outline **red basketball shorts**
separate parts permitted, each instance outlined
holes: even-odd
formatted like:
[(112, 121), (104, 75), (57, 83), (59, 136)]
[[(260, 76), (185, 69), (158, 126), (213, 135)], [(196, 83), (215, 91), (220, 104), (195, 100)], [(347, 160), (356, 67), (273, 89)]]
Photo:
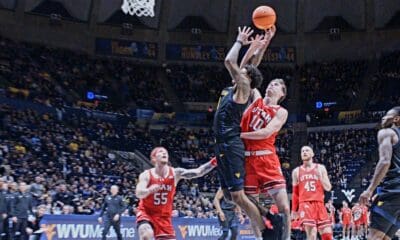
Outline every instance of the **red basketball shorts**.
[(343, 227), (345, 228), (349, 228), (351, 223), (351, 220), (349, 219), (343, 219), (342, 222)]
[(368, 216), (365, 214), (363, 214), (361, 224), (364, 225), (368, 225)]
[(301, 222), (303, 226), (317, 227), (318, 229), (322, 229), (326, 227), (331, 227), (331, 220), (328, 214), (323, 202), (319, 202), (313, 201), (311, 202), (300, 202), (299, 209), (299, 214)]
[(363, 224), (362, 219), (361, 219), (354, 221), (354, 226), (358, 227)]
[(246, 174), (245, 179), (245, 190), (246, 194), (257, 194), (261, 192), (266, 193), (273, 189), (286, 189), (286, 182), (284, 177), (282, 173), (280, 162), (278, 156), (275, 154), (267, 154), (269, 155), (256, 156), (252, 156), (246, 157), (245, 162), (245, 170)]
[(150, 216), (152, 215), (146, 213), (145, 211), (139, 210), (137, 213), (137, 219), (136, 221), (138, 225), (142, 222), (144, 221), (149, 223), (152, 227), (154, 232), (154, 235), (155, 239), (159, 240), (164, 239), (175, 239), (175, 232), (172, 223), (172, 219), (170, 215), (170, 217), (160, 216)]

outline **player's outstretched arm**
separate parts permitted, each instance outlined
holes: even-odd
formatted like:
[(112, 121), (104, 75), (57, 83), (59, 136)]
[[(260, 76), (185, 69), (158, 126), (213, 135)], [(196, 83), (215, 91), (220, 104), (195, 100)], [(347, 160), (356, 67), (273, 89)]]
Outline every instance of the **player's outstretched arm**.
[(176, 168), (174, 169), (175, 173), (175, 180), (176, 184), (182, 179), (191, 179), (201, 177), (205, 175), (215, 168), (217, 165), (217, 161), (215, 157), (208, 162), (204, 164), (197, 168), (193, 169)]
[(254, 38), (251, 39), (251, 44), (248, 50), (242, 60), (240, 66), (240, 68), (249, 63), (258, 67), (262, 60), (266, 50), (275, 34), (276, 30), (275, 24), (274, 26), (266, 30), (264, 35), (258, 35)]
[(332, 186), (330, 182), (326, 168), (324, 165), (319, 165), (320, 177), (322, 185), (325, 191), (330, 191), (332, 188)]
[(285, 123), (287, 119), (288, 115), (288, 111), (284, 108), (280, 108), (273, 119), (272, 119), (270, 123), (267, 124), (267, 126), (261, 129), (251, 132), (242, 132), (240, 136), (244, 139), (258, 140), (263, 139), (270, 137), (273, 133), (280, 131), (280, 130)]
[(160, 190), (161, 188), (161, 186), (157, 184), (154, 184), (150, 186), (148, 186), (150, 179), (150, 177), (148, 171), (146, 171), (140, 174), (138, 183), (136, 187), (136, 197), (140, 199), (146, 198), (147, 196), (156, 192)]
[[(293, 187), (292, 192), (292, 213), (293, 213), (297, 212), (299, 204), (299, 199), (298, 176), (298, 168), (295, 168), (292, 172), (292, 183)], [(291, 216), (294, 218), (295, 218), (295, 216)]]
[(237, 62), (238, 60), (239, 52), (242, 46), (245, 45), (249, 44), (248, 38), (253, 32), (253, 30), (249, 27), (244, 27), (242, 30), (239, 26), (238, 30), (239, 32), (236, 41), (228, 53), (225, 59), (225, 66), (229, 72), (233, 80), (237, 83), (240, 81), (240, 69)]
[(379, 156), (379, 160), (377, 165), (375, 169), (374, 175), (369, 186), (366, 191), (363, 192), (360, 196), (360, 203), (367, 204), (376, 188), (381, 182), (386, 175), (390, 167), (392, 155), (393, 154), (392, 143), (393, 138), (396, 136), (395, 132), (389, 128), (382, 129), (378, 132)]

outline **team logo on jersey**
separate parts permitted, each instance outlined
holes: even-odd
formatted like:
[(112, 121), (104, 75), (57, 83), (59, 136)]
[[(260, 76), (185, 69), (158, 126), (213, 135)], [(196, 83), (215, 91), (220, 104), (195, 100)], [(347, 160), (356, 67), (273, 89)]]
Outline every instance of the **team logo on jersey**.
[(300, 213), (300, 218), (304, 218), (305, 214), (304, 210), (303, 212), (302, 210)]
[(348, 200), (350, 202), (352, 202), (353, 198), (354, 200), (355, 194), (354, 196), (355, 189), (350, 189), (352, 190), (341, 190)]
[(179, 228), (183, 239), (185, 239), (185, 238), (187, 234), (187, 230), (188, 226), (186, 225), (183, 226), (179, 225), (178, 224), (178, 228)]
[(240, 172), (236, 172), (238, 173), (235, 173), (236, 178), (238, 178), (239, 179), (241, 175)]

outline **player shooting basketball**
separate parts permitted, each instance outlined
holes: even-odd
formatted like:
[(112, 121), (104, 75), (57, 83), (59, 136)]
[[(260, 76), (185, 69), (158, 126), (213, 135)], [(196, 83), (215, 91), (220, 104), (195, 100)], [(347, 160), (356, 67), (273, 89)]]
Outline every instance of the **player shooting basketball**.
[[(214, 129), (216, 141), (215, 151), (218, 163), (218, 170), (221, 186), (224, 192), (225, 197), (230, 198), (245, 211), (251, 220), (259, 229), (264, 230), (265, 225), (258, 208), (245, 194), (244, 189), (244, 179), (245, 175), (244, 162), (245, 147), (240, 137), (241, 128), (240, 123), (245, 110), (253, 101), (253, 97), (261, 95), (256, 88), (261, 86), (263, 78), (258, 68), (254, 65), (242, 64), (240, 68), (237, 63), (239, 52), (242, 46), (250, 44), (249, 38), (253, 32), (250, 28), (244, 27), (243, 29), (239, 28), (239, 32), (235, 43), (229, 52), (225, 60), (225, 65), (229, 72), (233, 80), (234, 86), (226, 88), (222, 92), (218, 107), (214, 117)], [(263, 37), (257, 36), (244, 59), (254, 59), (254, 61), (261, 61), (262, 53), (266, 50), (259, 47), (263, 45)]]
[[(241, 127), (242, 131), (241, 136), (245, 145), (245, 169), (246, 173), (245, 182), (245, 190), (246, 194), (250, 195), (258, 201), (260, 192), (271, 195), (277, 204), (278, 208), (284, 219), (283, 234), (282, 239), (289, 239), (290, 235), (290, 212), (285, 179), (282, 173), (279, 159), (276, 153), (275, 140), (278, 133), (286, 121), (288, 114), (287, 110), (279, 105), (286, 96), (286, 85), (282, 79), (274, 79), (269, 84), (265, 91), (264, 99), (259, 92), (255, 92), (252, 103), (245, 112), (241, 122)], [(262, 56), (276, 32), (275, 26), (265, 31), (265, 35), (260, 39), (259, 36), (254, 43), (260, 52), (257, 56), (252, 58), (251, 62), (256, 65), (260, 63)], [(256, 226), (252, 223), (256, 238), (260, 233)]]

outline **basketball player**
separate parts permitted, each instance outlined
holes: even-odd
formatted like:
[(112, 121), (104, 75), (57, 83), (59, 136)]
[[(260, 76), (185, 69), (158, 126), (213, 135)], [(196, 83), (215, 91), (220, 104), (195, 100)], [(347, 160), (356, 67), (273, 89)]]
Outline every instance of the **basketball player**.
[(332, 228), (333, 230), (335, 227), (335, 218), (336, 208), (334, 207), (332, 199), (330, 199), (325, 205), (326, 208), (328, 212), (328, 214), (331, 220)]
[(244, 145), (240, 137), (241, 128), (240, 123), (244, 111), (252, 101), (252, 96), (257, 92), (256, 88), (261, 86), (262, 80), (262, 75), (255, 65), (244, 65), (241, 69), (237, 64), (239, 52), (242, 46), (250, 43), (248, 39), (253, 31), (247, 27), (239, 28), (239, 32), (236, 41), (230, 50), (225, 60), (225, 65), (231, 75), (234, 86), (226, 88), (222, 92), (214, 118), (213, 128), (215, 133), (215, 152), (218, 163), (218, 171), (221, 187), (224, 193), (224, 197), (231, 199), (244, 210), (249, 218), (258, 225), (259, 229), (264, 230), (265, 227), (263, 219), (258, 208), (244, 193), (244, 178), (245, 174), (244, 163)]
[(330, 218), (324, 205), (324, 191), (330, 191), (332, 187), (325, 166), (313, 162), (314, 153), (311, 147), (307, 146), (303, 146), (301, 149), (301, 158), (303, 162), (303, 165), (294, 169), (292, 173), (293, 190), (292, 197), (292, 210), (296, 216), (298, 210), (300, 217), (303, 226), (304, 226), (308, 240), (317, 240), (317, 232), (319, 232), (322, 240), (333, 240), (333, 235)]
[(368, 235), (368, 239), (380, 240), (381, 239), (392, 239), (397, 231), (400, 227), (400, 140), (400, 106), (397, 106), (388, 111), (382, 119), (381, 125), (384, 128), (378, 131), (379, 155), (379, 160), (376, 167), (374, 175), (368, 188), (360, 196), (360, 202), (363, 204), (367, 204), (376, 188), (381, 182), (384, 178), (384, 180), (381, 186), (381, 190), (371, 207), (371, 217), (370, 230)]
[(342, 208), (339, 213), (340, 221), (342, 225), (342, 235), (343, 239), (348, 240), (350, 240), (350, 231), (352, 220), (352, 212), (350, 208), (348, 207), (348, 203), (345, 201), (343, 201), (342, 204)]
[(137, 222), (139, 238), (141, 240), (160, 239), (175, 239), (175, 233), (172, 224), (172, 209), (176, 186), (181, 179), (191, 179), (203, 176), (212, 170), (216, 165), (216, 160), (215, 158), (195, 169), (172, 168), (168, 165), (169, 161), (168, 151), (162, 147), (156, 147), (151, 153), (150, 157), (155, 167), (145, 171), (140, 174), (138, 183), (136, 189), (136, 195), (140, 200), (136, 217), (137, 217)]
[(355, 239), (353, 240), (359, 239), (360, 236), (361, 238), (361, 233), (362, 215), (362, 209), (359, 203), (355, 203), (352, 209), (353, 224), (352, 231), (352, 239)]
[[(286, 182), (282, 173), (279, 159), (276, 153), (275, 142), (276, 137), (287, 119), (288, 111), (278, 104), (286, 97), (286, 87), (283, 79), (274, 79), (269, 84), (266, 90), (264, 99), (260, 96), (246, 109), (241, 124), (242, 131), (241, 136), (245, 145), (245, 169), (246, 173), (245, 182), (245, 192), (258, 200), (260, 192), (271, 196), (278, 207), (279, 211), (284, 218), (284, 232), (282, 239), (290, 239), (290, 213), (289, 202), (286, 190)], [(255, 232), (260, 231), (255, 228)]]

